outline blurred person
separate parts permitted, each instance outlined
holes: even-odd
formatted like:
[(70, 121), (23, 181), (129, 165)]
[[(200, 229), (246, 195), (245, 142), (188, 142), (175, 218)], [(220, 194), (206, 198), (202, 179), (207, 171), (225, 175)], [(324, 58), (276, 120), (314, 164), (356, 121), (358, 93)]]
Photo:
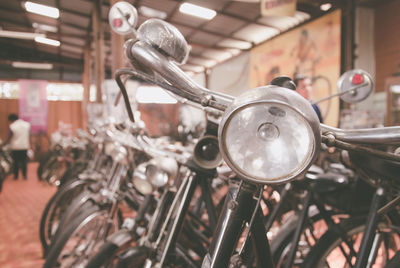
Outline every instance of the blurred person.
[[(305, 75), (299, 74), (294, 76), (293, 82), (295, 83), (296, 87), (296, 91), (307, 100), (310, 100), (310, 97), (312, 89), (312, 83), (311, 79), (307, 76)], [(323, 119), (321, 113), (321, 112), (317, 104), (312, 104), (312, 106), (316, 113), (318, 117), (320, 122), (323, 123)]]
[(27, 152), (30, 147), (30, 124), (27, 122), (19, 118), (17, 114), (11, 113), (8, 117), (8, 121), (10, 122), (9, 129), (9, 136), (5, 144), (9, 144), (11, 151), (11, 156), (13, 160), (13, 168), (14, 180), (18, 180), (19, 169), (21, 169), (23, 177), (26, 181), (27, 177)]

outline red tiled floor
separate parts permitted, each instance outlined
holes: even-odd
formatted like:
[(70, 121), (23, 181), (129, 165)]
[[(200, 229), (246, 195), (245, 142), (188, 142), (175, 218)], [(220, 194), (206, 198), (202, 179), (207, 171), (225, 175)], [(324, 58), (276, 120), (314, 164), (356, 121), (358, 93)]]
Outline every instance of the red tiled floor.
[(42, 212), (47, 202), (55, 192), (57, 188), (42, 183), (38, 181), (36, 174), (37, 163), (31, 163), (28, 167), (28, 178), (26, 181), (21, 179), (14, 181), (10, 175), (3, 184), (3, 190), (0, 194), (0, 268), (34, 268), (41, 267), (44, 261), (42, 258), (42, 250), (39, 238), (39, 225)]

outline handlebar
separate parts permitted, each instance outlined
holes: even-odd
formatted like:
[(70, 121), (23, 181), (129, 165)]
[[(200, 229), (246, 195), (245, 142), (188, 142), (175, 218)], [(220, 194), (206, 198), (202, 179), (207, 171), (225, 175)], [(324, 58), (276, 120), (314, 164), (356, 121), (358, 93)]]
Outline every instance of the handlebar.
[[(127, 55), (129, 59), (133, 59), (142, 65), (155, 71), (168, 81), (171, 84), (185, 92), (190, 93), (200, 98), (200, 105), (212, 107), (223, 111), (234, 99), (232, 96), (216, 92), (213, 92), (201, 86), (194, 81), (175, 64), (167, 59), (166, 57), (153, 47), (146, 43), (141, 41), (136, 42), (128, 42), (128, 43), (125, 49)], [(213, 107), (213, 101), (215, 101), (215, 107)]]
[[(167, 157), (175, 159), (177, 162), (181, 163), (185, 163), (188, 161), (192, 154), (188, 152), (189, 151), (185, 148), (179, 148), (176, 146), (174, 147), (183, 153), (177, 153), (172, 151), (171, 148), (167, 148), (159, 146), (155, 146), (153, 140), (150, 138), (144, 135), (138, 135), (137, 138), (138, 143), (141, 145), (145, 152), (152, 156), (153, 157)], [(169, 147), (172, 145), (170, 144), (169, 143)]]
[[(209, 90), (199, 85), (187, 75), (173, 62), (155, 48), (145, 42), (130, 40), (125, 44), (125, 53), (129, 59), (135, 63), (134, 66), (142, 66), (146, 69), (152, 70), (161, 76), (165, 81), (156, 80), (152, 75), (135, 70), (125, 68), (117, 71), (116, 75), (118, 84), (124, 89), (120, 76), (126, 74), (143, 81), (155, 84), (181, 97), (205, 107), (209, 107), (223, 112), (233, 101), (235, 97)], [(367, 151), (380, 157), (396, 161), (400, 161), (400, 156), (366, 147), (361, 145), (388, 145), (400, 143), (400, 127), (391, 127), (353, 130), (344, 130), (321, 124), (321, 128), (322, 142), (328, 145), (350, 150)], [(132, 114), (126, 92), (123, 95), (127, 104), (128, 114)]]
[(357, 129), (345, 130), (328, 126), (320, 123), (323, 136), (324, 135), (334, 135), (335, 139), (345, 142), (359, 144), (382, 145), (400, 144), (400, 127), (389, 127), (379, 128)]

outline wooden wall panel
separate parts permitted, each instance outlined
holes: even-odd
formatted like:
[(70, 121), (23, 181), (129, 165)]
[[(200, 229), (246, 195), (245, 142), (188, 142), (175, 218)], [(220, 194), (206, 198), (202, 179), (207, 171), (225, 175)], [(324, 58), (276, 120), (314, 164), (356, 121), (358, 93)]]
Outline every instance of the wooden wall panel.
[(78, 128), (82, 128), (82, 110), (81, 101), (49, 101), (48, 114), (48, 133), (50, 134), (57, 130), (60, 122), (66, 123), (71, 125), (73, 131)]
[(179, 123), (179, 104), (165, 104), (139, 103), (138, 109), (141, 113), (141, 118), (145, 123), (147, 129), (152, 136), (161, 136), (165, 135), (172, 136), (177, 136), (177, 127)]
[(4, 141), (7, 139), (8, 135), (9, 124), (8, 123), (8, 116), (10, 113), (14, 113), (18, 114), (18, 100), (16, 99), (0, 99), (0, 138)]
[(386, 78), (397, 72), (400, 64), (400, 17), (399, 13), (400, 7), (400, 1), (396, 0), (391, 1), (387, 1), (383, 4), (377, 7), (375, 11), (375, 48), (376, 70), (376, 84), (375, 89), (377, 92), (384, 91), (385, 81)]
[[(60, 122), (66, 123), (71, 125), (73, 131), (78, 128), (82, 128), (82, 110), (80, 101), (48, 101), (48, 137), (52, 133), (57, 130)], [(7, 118), (10, 113), (14, 113), (18, 114), (18, 99), (0, 99), (0, 138), (4, 140), (8, 137), (8, 123)]]

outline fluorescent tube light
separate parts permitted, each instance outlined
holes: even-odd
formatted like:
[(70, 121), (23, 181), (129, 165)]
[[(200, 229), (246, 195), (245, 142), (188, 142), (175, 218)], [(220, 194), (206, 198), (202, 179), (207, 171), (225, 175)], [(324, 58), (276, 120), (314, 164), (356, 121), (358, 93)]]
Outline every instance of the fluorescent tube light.
[(38, 30), (50, 32), (52, 32), (56, 33), (58, 31), (57, 27), (51, 25), (36, 23), (36, 22), (32, 24), (33, 28), (37, 29)]
[(45, 44), (53, 46), (60, 46), (60, 41), (52, 39), (51, 39), (44, 37), (35, 37), (34, 40), (39, 43)]
[(0, 30), (0, 37), (10, 38), (21, 39), (33, 39), (37, 37), (45, 37), (45, 35), (43, 34), (27, 32), (23, 32), (11, 31)]
[(12, 66), (15, 68), (19, 68), (34, 69), (40, 69), (49, 70), (53, 68), (53, 64), (47, 63), (42, 63), (24, 62), (12, 62)]
[(159, 18), (161, 19), (165, 19), (167, 17), (167, 13), (162, 11), (158, 10), (145, 6), (140, 6), (139, 9), (139, 14), (140, 12), (143, 16), (152, 18), (153, 17)]
[(327, 10), (331, 9), (332, 5), (331, 3), (326, 3), (321, 5), (320, 4), (320, 9), (323, 11), (329, 11)]
[(27, 1), (24, 6), (27, 11), (33, 13), (49, 17), (57, 19), (57, 17), (58, 19), (60, 14), (59, 9), (52, 7)]
[(210, 20), (216, 16), (216, 11), (206, 8), (192, 4), (188, 3), (182, 3), (179, 9), (180, 12), (190, 15), (205, 19)]

